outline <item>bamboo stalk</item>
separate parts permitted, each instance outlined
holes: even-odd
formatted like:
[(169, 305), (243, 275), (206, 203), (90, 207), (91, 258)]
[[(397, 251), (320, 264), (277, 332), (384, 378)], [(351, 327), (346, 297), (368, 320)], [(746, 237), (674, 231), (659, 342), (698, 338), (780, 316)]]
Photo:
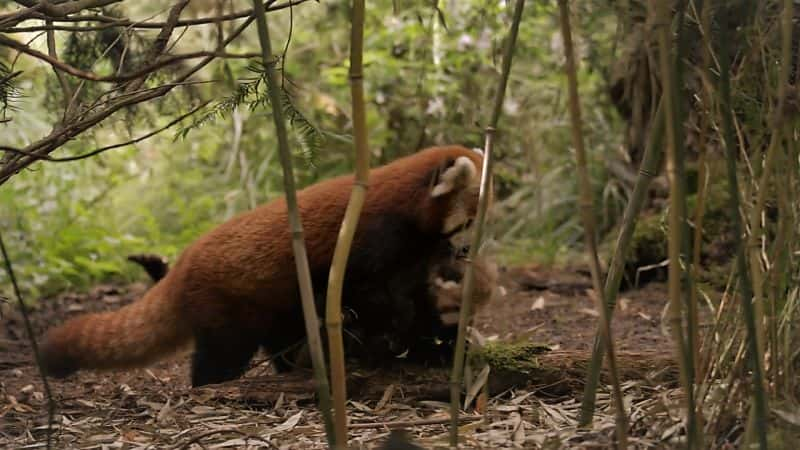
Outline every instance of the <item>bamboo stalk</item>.
[[(621, 226), (609, 267), (604, 289), (605, 307), (609, 323), (613, 318), (619, 288), (624, 272), (625, 259), (630, 247), (638, 216), (646, 199), (650, 184), (658, 172), (663, 156), (661, 149), (664, 137), (663, 100), (660, 100), (653, 120), (651, 133), (644, 151), (643, 157), (633, 191), (625, 210)], [(586, 426), (591, 422), (595, 407), (597, 386), (599, 381), (601, 367), (606, 349), (602, 338), (603, 330), (603, 324), (599, 323), (595, 336), (591, 358), (587, 370), (587, 378), (585, 383), (579, 420), (580, 426)]]
[[(770, 311), (768, 321), (770, 360), (770, 366), (773, 381), (776, 385), (775, 393), (777, 391), (778, 373), (778, 348), (777, 301), (786, 291), (786, 269), (788, 265), (788, 254), (786, 242), (788, 241), (790, 205), (787, 191), (791, 186), (786, 168), (789, 164), (781, 164), (779, 174), (783, 175), (785, 181), (782, 188), (776, 189), (779, 214), (778, 232), (775, 239), (775, 247), (777, 251), (772, 268), (772, 274), (773, 294), (770, 300)], [(779, 156), (783, 162), (788, 163), (787, 157), (792, 158), (790, 150), (792, 138), (792, 130), (790, 125), (786, 123), (784, 110), (791, 67), (791, 57), (793, 34), (794, 1), (790, 0), (784, 0), (784, 9), (782, 13), (782, 61), (779, 79), (777, 112), (772, 133), (780, 136), (784, 144)]]
[(768, 406), (764, 388), (763, 362), (760, 353), (756, 335), (757, 331), (753, 302), (753, 290), (747, 263), (740, 205), (739, 190), (736, 162), (737, 156), (733, 113), (731, 103), (730, 73), (731, 57), (728, 46), (733, 38), (730, 20), (731, 11), (724, 11), (720, 26), (720, 44), (718, 54), (720, 67), (719, 78), (720, 106), (722, 117), (723, 142), (725, 149), (729, 196), (729, 209), (732, 213), (732, 223), (734, 230), (736, 251), (736, 264), (741, 286), (742, 312), (747, 331), (747, 344), (753, 379), (753, 412), (754, 422), (761, 450), (767, 450), (767, 422)]
[(593, 203), (582, 130), (582, 122), (577, 79), (577, 65), (574, 55), (568, 6), (566, 0), (559, 0), (560, 22), (566, 60), (566, 72), (568, 81), (569, 101), (569, 108), (572, 125), (572, 138), (576, 154), (580, 197), (580, 207), (582, 218), (587, 256), (589, 257), (591, 277), (594, 290), (597, 296), (602, 331), (601, 336), (608, 355), (608, 361), (617, 417), (616, 424), (617, 436), (619, 448), (627, 448), (627, 418), (619, 378), (608, 311), (605, 306), (604, 291), (601, 280), (601, 271), (597, 248)]
[(684, 243), (685, 209), (685, 191), (683, 187), (684, 181), (679, 166), (681, 153), (677, 147), (682, 144), (678, 139), (681, 134), (678, 129), (677, 114), (679, 107), (675, 85), (675, 59), (672, 54), (669, 23), (670, 11), (669, 2), (656, 2), (653, 10), (661, 23), (657, 31), (659, 51), (659, 62), (662, 82), (667, 149), (666, 171), (669, 182), (670, 197), (668, 250), (669, 260), (668, 268), (669, 316), (670, 327), (675, 343), (680, 369), (680, 376), (686, 397), (687, 431), (688, 449), (699, 448), (699, 436), (701, 431), (698, 426), (693, 381), (694, 376), (691, 349), (683, 334), (682, 311), (682, 280), (684, 273), (682, 269), (682, 248)]
[[(777, 189), (777, 202), (779, 214), (778, 227), (773, 247), (773, 262), (770, 275), (772, 295), (768, 320), (770, 359), (769, 366), (774, 387), (773, 394), (780, 392), (780, 373), (778, 308), (777, 301), (787, 293), (787, 286), (789, 261), (789, 236), (791, 224), (790, 216), (791, 209), (786, 188)], [(789, 180), (787, 156), (792, 154), (789, 152), (780, 152), (781, 162), (777, 176), (787, 188), (791, 185)], [(788, 136), (791, 131), (784, 129), (780, 131)], [(789, 354), (782, 357), (792, 359)], [(787, 139), (787, 144), (792, 140)]]
[[(606, 279), (605, 290), (606, 305), (609, 320), (613, 319), (613, 313), (622, 276), (625, 260), (636, 224), (636, 219), (646, 198), (650, 183), (657, 173), (661, 164), (663, 155), (661, 151), (664, 130), (663, 115), (663, 99), (659, 99), (652, 123), (653, 128), (648, 139), (632, 195), (626, 209)], [(586, 426), (591, 422), (595, 408), (596, 390), (605, 349), (601, 338), (602, 332), (602, 323), (598, 323), (598, 329), (595, 335), (592, 354), (587, 373), (579, 420), (579, 426)], [(681, 0), (675, 20), (678, 26), (679, 52), (683, 54), (689, 43), (683, 32), (683, 12), (687, 5), (687, 1)], [(678, 64), (677, 75), (682, 75), (683, 64)], [(688, 239), (684, 239), (683, 244), (688, 249)]]
[[(689, 384), (694, 389), (696, 385), (696, 376), (699, 352), (699, 340), (698, 309), (693, 297), (696, 292), (692, 262), (691, 230), (689, 226), (686, 200), (687, 184), (686, 186), (685, 151), (686, 143), (685, 128), (680, 119), (686, 117), (688, 106), (685, 101), (679, 101), (684, 97), (678, 89), (684, 85), (685, 60), (683, 56), (690, 48), (689, 36), (685, 31), (688, 0), (681, 0), (677, 2), (674, 21), (677, 25), (677, 51), (672, 61), (673, 71), (674, 106), (675, 160), (675, 176), (673, 180), (677, 183), (678, 193), (677, 202), (670, 201), (670, 208), (677, 208), (681, 226), (680, 243), (681, 283), (686, 310), (687, 332), (686, 337)], [(703, 448), (702, 421), (702, 412), (696, 400), (698, 395), (694, 392), (693, 401), (695, 410), (697, 437), (697, 446)]]
[[(692, 258), (692, 272), (695, 279), (699, 276), (703, 231), (703, 220), (705, 212), (705, 204), (708, 185), (710, 178), (707, 157), (707, 134), (710, 129), (710, 116), (712, 112), (712, 97), (709, 84), (710, 80), (709, 66), (711, 62), (710, 48), (703, 44), (701, 79), (701, 98), (706, 109), (705, 114), (701, 115), (698, 149), (699, 153), (697, 163), (698, 167), (697, 200), (694, 213), (694, 228)], [(693, 357), (695, 364), (695, 379), (699, 384), (705, 377), (704, 371), (706, 366), (699, 353), (699, 330), (696, 320), (688, 331), (697, 344), (693, 348)], [(710, 34), (710, 24), (711, 14), (710, 1), (701, 2), (700, 25), (705, 44)], [(690, 290), (690, 307), (695, 318), (698, 313), (699, 291), (696, 287)], [(698, 408), (702, 411), (702, 400), (698, 397)]]
[(459, 313), (459, 320), (454, 355), (453, 367), (450, 379), (450, 393), (451, 397), (450, 412), (450, 446), (454, 448), (458, 447), (458, 424), (460, 396), (463, 377), (466, 341), (466, 327), (472, 316), (472, 305), (474, 286), (474, 262), (477, 257), (480, 246), (488, 208), (491, 183), (492, 153), (494, 138), (501, 113), (510, 72), (525, 0), (516, 0), (512, 23), (504, 52), (501, 75), (490, 120), (485, 132), (484, 160), (481, 175), (478, 206), (474, 223), (474, 229), (468, 256), (468, 263), (466, 267), (462, 283), (462, 301)]
[(765, 355), (766, 344), (763, 327), (765, 318), (764, 303), (764, 275), (761, 260), (762, 216), (776, 157), (783, 137), (783, 113), (791, 63), (791, 53), (793, 4), (793, 0), (784, 0), (783, 11), (781, 15), (782, 46), (776, 106), (773, 112), (773, 124), (770, 141), (759, 180), (755, 203), (750, 213), (750, 224), (751, 232), (748, 241), (751, 274), (753, 281), (753, 288), (756, 319), (756, 336), (760, 354)]
[(334, 405), (335, 432), (337, 448), (343, 449), (347, 447), (346, 380), (342, 326), (341, 301), (345, 273), (351, 246), (366, 196), (369, 170), (369, 155), (363, 83), (363, 45), (365, 0), (354, 0), (351, 12), (351, 42), (349, 75), (351, 88), (353, 125), (356, 162), (353, 186), (337, 240), (329, 275), (326, 305), (326, 324), (328, 333)]
[[(696, 191), (696, 203), (694, 213), (694, 231), (692, 240), (691, 273), (692, 279), (696, 280), (700, 274), (701, 255), (703, 239), (703, 221), (705, 213), (706, 199), (710, 174), (710, 169), (707, 159), (707, 135), (710, 131), (710, 126), (713, 100), (710, 83), (710, 73), (711, 55), (710, 48), (707, 44), (710, 35), (711, 13), (711, 2), (699, 0), (701, 4), (700, 19), (700, 27), (703, 38), (703, 49), (701, 61), (702, 67), (700, 72), (701, 82), (701, 91), (700, 96), (705, 109), (705, 114), (701, 114), (698, 148), (698, 173)], [(698, 423), (698, 430), (705, 431), (705, 419), (702, 414), (705, 397), (704, 392), (706, 387), (704, 384), (707, 362), (700, 352), (702, 343), (700, 337), (698, 320), (699, 298), (700, 294), (699, 289), (696, 285), (691, 285), (689, 291), (689, 323), (688, 332), (694, 370), (694, 383), (697, 388), (695, 396), (696, 412)]]
[(312, 283), (304, 239), (304, 233), (298, 210), (291, 157), (285, 121), (281, 104), (279, 86), (275, 69), (276, 62), (272, 52), (268, 25), (263, 4), (260, 0), (253, 0), (255, 16), (262, 53), (262, 61), (266, 70), (270, 100), (279, 148), (279, 153), (283, 174), (283, 182), (286, 199), (289, 225), (292, 237), (292, 246), (299, 286), (306, 330), (321, 413), (324, 420), (327, 439), (330, 446), (334, 445), (333, 422), (330, 407), (330, 391), (319, 329), (319, 320), (316, 313)]

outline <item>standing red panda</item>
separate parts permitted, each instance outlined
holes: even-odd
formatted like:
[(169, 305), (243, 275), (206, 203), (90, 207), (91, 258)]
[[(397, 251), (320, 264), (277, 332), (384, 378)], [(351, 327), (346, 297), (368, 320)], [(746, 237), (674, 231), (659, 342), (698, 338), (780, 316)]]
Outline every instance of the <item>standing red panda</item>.
[[(259, 345), (272, 354), (305, 336), (285, 200), (280, 198), (237, 216), (200, 237), (184, 251), (172, 269), (139, 300), (114, 312), (82, 315), (48, 331), (42, 344), (43, 370), (52, 376), (63, 377), (81, 369), (113, 369), (143, 367), (193, 342), (191, 385), (197, 386), (234, 379), (242, 374)], [(374, 169), (369, 174), (369, 187), (349, 258), (345, 280), (374, 280), (389, 276), (427, 258), (441, 242), (470, 222), (476, 213), (482, 158), (478, 152), (459, 146), (432, 147)], [(315, 184), (297, 192), (298, 206), (303, 224), (313, 285), (325, 287), (336, 239), (352, 186), (352, 176), (343, 176)]]
[[(346, 280), (342, 302), (348, 306), (344, 315), (345, 354), (361, 364), (382, 366), (403, 354), (403, 360), (426, 365), (449, 364), (452, 358), (453, 344), (456, 336), (461, 299), (462, 280), (467, 262), (465, 249), (457, 247), (445, 240), (425, 261), (416, 261), (413, 266), (403, 268), (391, 274), (388, 279)], [(497, 291), (497, 265), (489, 256), (481, 255), (475, 259), (474, 307), (479, 309), (493, 298)], [(307, 366), (311, 363), (304, 344), (283, 350), (277, 355), (272, 355), (273, 366), (280, 372), (295, 366)], [(157, 254), (130, 255), (128, 259), (142, 266), (155, 283), (168, 272), (167, 260)], [(323, 313), (327, 286), (316, 286), (315, 297), (319, 314)]]
[[(395, 358), (402, 353), (407, 360), (428, 365), (450, 364), (453, 354), (453, 344), (456, 336), (461, 299), (462, 280), (467, 261), (457, 250), (448, 245), (444, 245), (429, 258), (388, 276), (365, 283), (350, 283), (345, 286), (343, 296), (353, 310), (354, 316), (345, 321), (347, 334), (352, 337), (347, 349), (348, 356), (353, 356), (363, 363), (381, 363)], [(476, 308), (483, 306), (495, 295), (498, 275), (496, 264), (486, 256), (479, 256), (474, 260), (475, 274), (475, 286), (473, 301)]]

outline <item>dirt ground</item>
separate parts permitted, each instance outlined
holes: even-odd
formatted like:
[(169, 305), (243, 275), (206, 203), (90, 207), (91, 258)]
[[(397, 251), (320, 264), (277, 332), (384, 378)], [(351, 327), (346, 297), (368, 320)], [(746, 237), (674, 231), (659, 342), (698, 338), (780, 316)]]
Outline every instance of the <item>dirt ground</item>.
[[(263, 355), (259, 355), (244, 379), (208, 388), (190, 389), (188, 382), (188, 358), (184, 356), (146, 369), (108, 373), (80, 373), (65, 380), (50, 380), (55, 406), (52, 448), (173, 448), (177, 449), (256, 448), (326, 448), (321, 420), (315, 408), (312, 385), (308, 373), (273, 376)], [(584, 271), (527, 266), (504, 269), (501, 279), (504, 293), (478, 314), (475, 327), (488, 340), (536, 342), (551, 347), (542, 357), (541, 364), (555, 370), (545, 380), (534, 373), (524, 384), (491, 394), (483, 416), (470, 405), (461, 423), (464, 448), (607, 448), (613, 433), (613, 412), (607, 388), (601, 386), (595, 423), (588, 429), (577, 428), (583, 372), (597, 323), (594, 305), (585, 293), (591, 282)], [(625, 399), (630, 409), (631, 445), (637, 448), (671, 448), (682, 434), (677, 411), (680, 395), (671, 376), (662, 376), (671, 366), (671, 344), (660, 326), (667, 293), (663, 284), (650, 284), (640, 289), (621, 293), (614, 324), (615, 342), (619, 353)], [(392, 428), (407, 428), (420, 446), (437, 449), (447, 443), (447, 371), (398, 366), (381, 371), (367, 371), (352, 367), (348, 386), (351, 447), (372, 449), (383, 442)], [(0, 331), (0, 448), (45, 448), (47, 432), (47, 401), (18, 312), (6, 303), (2, 309), (4, 326)], [(144, 283), (127, 286), (98, 286), (86, 295), (68, 293), (40, 301), (31, 318), (37, 337), (47, 328), (76, 313), (114, 309), (137, 298), (147, 287)], [(554, 373), (572, 381), (552, 390)]]

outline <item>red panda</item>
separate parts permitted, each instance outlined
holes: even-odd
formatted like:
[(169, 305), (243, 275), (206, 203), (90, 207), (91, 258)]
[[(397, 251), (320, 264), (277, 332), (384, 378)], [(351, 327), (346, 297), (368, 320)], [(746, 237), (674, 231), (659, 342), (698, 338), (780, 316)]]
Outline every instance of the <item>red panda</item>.
[[(457, 328), (462, 292), (462, 280), (467, 262), (465, 248), (458, 248), (445, 240), (427, 261), (417, 261), (414, 266), (401, 269), (386, 279), (364, 280), (346, 282), (343, 301), (348, 307), (344, 319), (346, 355), (364, 365), (382, 365), (399, 357), (406, 361), (428, 365), (450, 364)], [(486, 255), (479, 255), (474, 262), (475, 274), (474, 305), (476, 311), (493, 298), (497, 291), (497, 264)], [(305, 345), (295, 345), (272, 357), (273, 365), (279, 372), (288, 370), (295, 366), (307, 367), (310, 362)], [(157, 254), (130, 255), (128, 259), (142, 266), (154, 282), (159, 281), (168, 270), (167, 260)], [(317, 286), (315, 294), (319, 313), (324, 312), (325, 286)]]
[[(420, 262), (415, 268), (407, 268), (392, 275), (386, 280), (364, 284), (356, 283), (345, 287), (345, 295), (357, 316), (347, 322), (347, 332), (359, 339), (362, 349), (356, 343), (348, 347), (349, 354), (355, 355), (360, 360), (368, 359), (377, 362), (403, 354), (405, 359), (428, 365), (449, 364), (452, 358), (452, 345), (456, 336), (461, 299), (462, 280), (467, 261), (451, 249), (437, 253), (432, 259)], [(482, 256), (475, 259), (475, 285), (473, 303), (477, 309), (486, 304), (496, 292), (497, 272), (496, 264), (488, 257)]]
[[(444, 241), (427, 261), (417, 261), (415, 265), (391, 274), (390, 279), (360, 280), (347, 283), (344, 290), (344, 303), (349, 306), (344, 319), (346, 355), (362, 364), (381, 364), (402, 354), (404, 360), (428, 365), (448, 364), (452, 356), (452, 345), (455, 339), (462, 294), (462, 280), (466, 264), (467, 248), (456, 248), (454, 243)], [(484, 254), (474, 260), (475, 276), (474, 305), (477, 310), (495, 296), (498, 273), (496, 263)], [(152, 254), (136, 254), (127, 258), (143, 267), (154, 282), (158, 281), (168, 272), (168, 263), (164, 257)], [(310, 362), (305, 347), (283, 350), (280, 355), (272, 355), (275, 368), (282, 372), (298, 365), (307, 366)], [(317, 286), (315, 295), (319, 312), (323, 311), (326, 286)]]
[[(285, 201), (282, 197), (237, 216), (201, 236), (183, 252), (171, 269), (139, 300), (116, 311), (79, 316), (47, 332), (42, 343), (43, 370), (50, 375), (62, 378), (82, 369), (120, 369), (146, 366), (180, 349), (193, 345), (191, 380), (193, 387), (220, 382), (240, 377), (259, 346), (273, 354), (305, 336)], [(469, 223), (476, 214), (482, 157), (479, 153), (461, 146), (430, 147), (370, 171), (367, 195), (352, 246), (345, 278), (352, 287), (360, 280), (385, 279), (429, 257), (439, 244)], [(352, 185), (352, 176), (344, 176), (316, 183), (296, 193), (314, 286), (326, 286), (333, 251)]]

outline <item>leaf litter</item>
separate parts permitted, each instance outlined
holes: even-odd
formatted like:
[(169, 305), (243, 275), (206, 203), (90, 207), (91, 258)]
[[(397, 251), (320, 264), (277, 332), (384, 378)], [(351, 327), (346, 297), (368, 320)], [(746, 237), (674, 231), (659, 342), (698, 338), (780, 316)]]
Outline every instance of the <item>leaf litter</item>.
[[(313, 398), (313, 387), (308, 374), (289, 376), (270, 375), (263, 362), (238, 381), (194, 390), (188, 386), (188, 365), (185, 356), (144, 369), (112, 373), (81, 373), (66, 380), (52, 380), (57, 406), (54, 434), (56, 448), (193, 449), (327, 449), (323, 426)], [(581, 271), (565, 269), (561, 272), (524, 267), (505, 271), (501, 281), (507, 293), (476, 316), (476, 338), (486, 336), (507, 341), (528, 340), (559, 349), (542, 356), (560, 369), (558, 380), (529, 379), (524, 385), (507, 388), (490, 396), (483, 415), (474, 412), (473, 405), (462, 413), (460, 420), (461, 448), (608, 448), (614, 444), (614, 410), (607, 386), (600, 386), (594, 423), (585, 429), (578, 426), (582, 380), (597, 318), (585, 312), (591, 303), (584, 293), (589, 280)], [(673, 372), (662, 362), (670, 341), (661, 334), (658, 319), (666, 297), (663, 284), (627, 292), (625, 310), (618, 313), (613, 324), (620, 354), (639, 364), (625, 372), (624, 396), (630, 420), (630, 444), (636, 448), (668, 448), (682, 441), (681, 397)], [(356, 379), (348, 405), (349, 431), (352, 448), (378, 448), (393, 429), (403, 428), (424, 448), (448, 448), (447, 369), (439, 370), (409, 367), (377, 371), (347, 366)], [(46, 421), (45, 401), (29, 347), (13, 309), (3, 305), (7, 331), (0, 333), (0, 448), (44, 448)], [(119, 287), (100, 286), (84, 295), (71, 293), (40, 301), (33, 319), (37, 334), (75, 314), (76, 306), (82, 312), (116, 309), (140, 296), (147, 286), (139, 284)], [(498, 375), (477, 366), (468, 401), (472, 401)], [(780, 416), (789, 423), (797, 420), (794, 414), (785, 412)]]

